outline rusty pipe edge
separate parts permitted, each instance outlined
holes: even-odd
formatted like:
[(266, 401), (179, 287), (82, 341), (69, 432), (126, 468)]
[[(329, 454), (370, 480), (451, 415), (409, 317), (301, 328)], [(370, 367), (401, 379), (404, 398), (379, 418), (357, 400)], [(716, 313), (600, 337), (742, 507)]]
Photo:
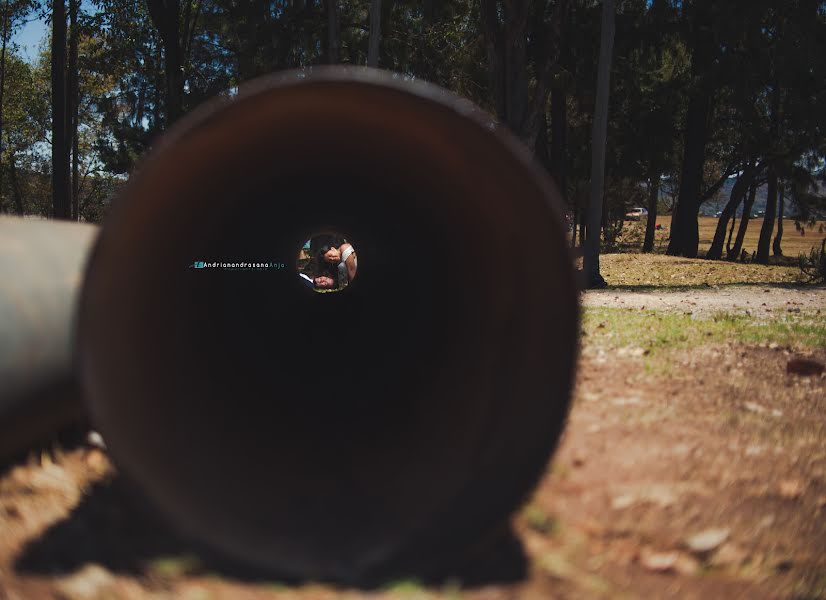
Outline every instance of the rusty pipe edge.
[[(436, 87), (368, 69), (316, 68), (252, 82), (230, 101), (218, 101), (194, 112), (169, 131), (135, 172), (109, 214), (89, 260), (78, 310), (75, 360), (86, 406), (117, 464), (180, 529), (236, 559), (285, 575), (349, 582), (442, 572), (466, 548), (503, 523), (533, 488), (547, 465), (567, 417), (577, 346), (579, 307), (558, 194), (524, 149), (471, 104)], [(359, 275), (342, 293), (314, 294), (303, 285), (294, 268), (298, 248), (316, 231), (342, 231), (359, 252)], [(60, 380), (68, 380), (67, 345), (72, 297), (67, 292), (45, 331), (53, 333)], [(286, 268), (251, 272), (190, 268), (195, 261), (271, 261)]]
[(83, 268), (99, 228), (92, 225), (0, 216), (0, 368), (0, 464), (53, 435), (62, 428), (82, 418), (84, 413), (72, 361), (72, 333)]

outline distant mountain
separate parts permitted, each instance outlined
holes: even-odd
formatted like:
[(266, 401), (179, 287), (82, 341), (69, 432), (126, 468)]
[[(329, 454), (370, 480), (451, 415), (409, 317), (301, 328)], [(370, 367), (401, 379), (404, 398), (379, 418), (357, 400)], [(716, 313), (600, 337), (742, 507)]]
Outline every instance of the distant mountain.
[[(714, 216), (718, 211), (722, 211), (730, 197), (732, 189), (736, 180), (733, 178), (729, 178), (718, 193), (716, 197), (704, 203), (701, 207), (700, 214), (706, 216)], [(767, 186), (763, 185), (757, 189), (755, 200), (752, 210), (752, 215), (765, 210), (767, 199)], [(793, 218), (797, 213), (797, 204), (787, 196), (785, 202), (784, 213), (787, 218)], [(826, 195), (826, 186), (819, 186), (818, 195)], [(740, 217), (742, 213), (742, 202), (737, 212), (737, 216)]]
[[(736, 179), (730, 177), (725, 183), (721, 189), (714, 198), (704, 203), (701, 207), (700, 214), (706, 216), (714, 216), (718, 211), (722, 211), (730, 197), (732, 189), (735, 183)], [(767, 199), (767, 186), (763, 185), (757, 189), (755, 200), (752, 210), (752, 214), (756, 214), (760, 211), (765, 211)], [(787, 202), (784, 211), (787, 216), (796, 213), (797, 206), (792, 207)], [(737, 213), (738, 218), (742, 213), (742, 201)]]

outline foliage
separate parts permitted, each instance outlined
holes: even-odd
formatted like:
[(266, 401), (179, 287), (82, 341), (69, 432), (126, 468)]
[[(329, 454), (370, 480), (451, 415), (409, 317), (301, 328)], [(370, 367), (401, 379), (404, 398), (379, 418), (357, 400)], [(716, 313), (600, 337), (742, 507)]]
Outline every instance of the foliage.
[(826, 237), (819, 248), (812, 248), (808, 256), (802, 253), (799, 256), (799, 265), (800, 269), (811, 282), (826, 282)]
[[(759, 162), (763, 180), (771, 163), (784, 183), (794, 212), (804, 219), (824, 208), (815, 180), (824, 176), (826, 107), (826, 3), (819, 0), (794, 0), (781, 8), (768, 0), (714, 3), (703, 0), (618, 0), (617, 29), (611, 79), (604, 196), (606, 244), (616, 246), (621, 216), (630, 207), (647, 205), (643, 190), (650, 181), (660, 180), (665, 208), (673, 207), (681, 181), (690, 98), (702, 91), (710, 100), (699, 203), (716, 195), (727, 174), (741, 174), (747, 161)], [(586, 207), (590, 179), (591, 132), (595, 102), (601, 3), (591, 0), (442, 0), (385, 0), (379, 65), (414, 78), (433, 82), (475, 102), (520, 134), (555, 177), (564, 172), (564, 198), (580, 215)], [(167, 51), (145, 0), (94, 0), (79, 17), (80, 159), (84, 183), (80, 201), (98, 207), (87, 216), (94, 219), (104, 212), (107, 194), (133, 171), (136, 163), (170, 122), (166, 78)], [(341, 63), (365, 64), (369, 32), (368, 3), (351, 0), (176, 0), (182, 84), (181, 111), (188, 112), (212, 97), (233, 94), (251, 78), (283, 69), (300, 69), (330, 62), (328, 4), (337, 6)], [(14, 210), (8, 159), (12, 156), (23, 181), (24, 211), (47, 214), (48, 203), (34, 198), (51, 193), (34, 182), (52, 169), (45, 159), (49, 142), (49, 52), (33, 65), (25, 65), (10, 44), (6, 57), (7, 77), (4, 100), (2, 210)], [(16, 0), (8, 4), (16, 27), (25, 19), (48, 14), (49, 5)], [(528, 102), (522, 114), (502, 109), (499, 86), (508, 83), (512, 96)], [(525, 53), (507, 67), (521, 76), (511, 79), (493, 63), (524, 44)], [(772, 130), (772, 92), (780, 89), (780, 119)], [(551, 114), (552, 96), (562, 95), (564, 112)], [(494, 7), (494, 24), (485, 25), (482, 7)], [(528, 119), (539, 113), (538, 122), (516, 123), (520, 114)], [(489, 44), (492, 35), (506, 36), (497, 44)]]

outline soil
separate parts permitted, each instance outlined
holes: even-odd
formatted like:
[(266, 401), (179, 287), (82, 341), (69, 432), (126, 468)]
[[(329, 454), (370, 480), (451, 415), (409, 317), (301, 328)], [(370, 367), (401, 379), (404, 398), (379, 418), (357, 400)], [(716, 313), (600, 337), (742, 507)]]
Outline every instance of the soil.
[(727, 285), (665, 291), (658, 289), (651, 289), (644, 291), (601, 289), (589, 291), (583, 295), (582, 305), (586, 307), (593, 306), (634, 309), (643, 309), (700, 314), (710, 314), (721, 312), (759, 316), (781, 309), (814, 312), (820, 310), (826, 313), (826, 286), (796, 287), (777, 285)]
[[(109, 464), (104, 451), (89, 445), (37, 455), (0, 477), (0, 599), (179, 598), (401, 598), (537, 599), (560, 598), (826, 598), (826, 375), (807, 377), (786, 373), (787, 362), (802, 350), (771, 344), (712, 343), (673, 352), (668, 370), (648, 369), (645, 356), (603, 350), (585, 337), (573, 405), (563, 440), (535, 494), (513, 519), (514, 547), (507, 551), (524, 557), (524, 572), (514, 577), (494, 568), (508, 559), (495, 554), (477, 559), (490, 576), (472, 585), (455, 580), (429, 586), (405, 581), (374, 589), (347, 589), (314, 583), (271, 582), (209, 561), (138, 504)], [(584, 304), (683, 311), (688, 303), (696, 311), (742, 310), (749, 305), (826, 310), (825, 290), (741, 287), (712, 290), (688, 290), (657, 294), (611, 290), (586, 293)], [(826, 347), (803, 350), (810, 359), (826, 363)]]

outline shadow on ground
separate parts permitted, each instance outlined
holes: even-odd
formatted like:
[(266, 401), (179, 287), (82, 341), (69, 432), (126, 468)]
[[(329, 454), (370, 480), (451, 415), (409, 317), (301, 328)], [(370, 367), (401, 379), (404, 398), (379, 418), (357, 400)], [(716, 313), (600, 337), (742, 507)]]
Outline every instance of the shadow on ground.
[[(53, 525), (40, 536), (27, 544), (15, 561), (16, 572), (26, 575), (68, 575), (90, 563), (99, 564), (116, 573), (138, 576), (218, 575), (248, 582), (273, 583), (299, 585), (304, 582), (281, 574), (250, 567), (227, 558), (179, 533), (156, 512), (137, 489), (124, 478), (116, 475), (96, 482), (67, 518)], [(455, 565), (437, 576), (409, 573), (402, 577), (394, 576), (391, 580), (412, 579), (427, 585), (438, 585), (457, 580), (465, 587), (519, 582), (527, 577), (527, 560), (521, 542), (510, 528), (504, 528), (483, 547), (456, 559)], [(367, 590), (379, 588), (391, 581), (385, 578), (345, 583)]]

